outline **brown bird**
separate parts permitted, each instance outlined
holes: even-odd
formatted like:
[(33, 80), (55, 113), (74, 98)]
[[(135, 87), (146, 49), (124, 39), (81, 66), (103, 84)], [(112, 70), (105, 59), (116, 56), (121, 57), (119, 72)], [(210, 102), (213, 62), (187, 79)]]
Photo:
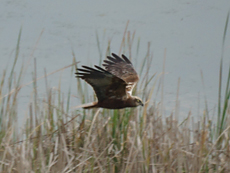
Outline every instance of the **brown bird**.
[(86, 66), (82, 66), (83, 68), (77, 70), (81, 72), (74, 73), (77, 75), (76, 77), (83, 79), (92, 86), (96, 94), (98, 101), (93, 103), (93, 105), (83, 107), (84, 109), (93, 108), (98, 108), (98, 107), (110, 109), (119, 109), (129, 107), (136, 107), (140, 105), (143, 106), (143, 103), (141, 99), (135, 96), (132, 96), (132, 91), (139, 79), (138, 75), (129, 59), (124, 55), (120, 57), (112, 52), (112, 56), (107, 56), (108, 60), (104, 60), (105, 69), (95, 65), (96, 69)]

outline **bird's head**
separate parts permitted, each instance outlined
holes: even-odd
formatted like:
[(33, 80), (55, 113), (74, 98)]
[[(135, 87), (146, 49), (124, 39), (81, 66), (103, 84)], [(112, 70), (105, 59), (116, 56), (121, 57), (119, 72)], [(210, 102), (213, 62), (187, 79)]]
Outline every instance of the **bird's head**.
[(134, 96), (133, 97), (133, 98), (135, 106), (140, 106), (138, 105), (144, 106), (143, 101), (142, 102), (141, 98)]

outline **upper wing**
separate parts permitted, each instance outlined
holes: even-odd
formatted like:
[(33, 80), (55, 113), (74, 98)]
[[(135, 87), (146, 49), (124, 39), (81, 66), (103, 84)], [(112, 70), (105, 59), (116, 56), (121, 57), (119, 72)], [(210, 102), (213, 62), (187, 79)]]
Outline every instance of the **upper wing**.
[(113, 53), (112, 54), (113, 57), (109, 56), (108, 57), (107, 56), (108, 60), (104, 60), (105, 64), (102, 65), (106, 67), (104, 68), (109, 72), (125, 81), (127, 83), (126, 90), (129, 95), (131, 95), (132, 91), (132, 90), (138, 81), (139, 79), (138, 75), (129, 59), (124, 55), (122, 55), (122, 58), (117, 55)]
[(99, 101), (103, 101), (103, 100), (115, 97), (119, 99), (125, 96), (126, 98), (126, 85), (127, 85), (125, 81), (115, 76), (109, 72), (97, 66), (94, 66), (98, 69), (91, 68), (86, 66), (81, 66), (85, 69), (79, 69), (77, 70), (82, 72), (80, 72), (74, 73), (78, 76), (75, 76), (83, 79), (92, 86), (97, 96), (98, 100)]

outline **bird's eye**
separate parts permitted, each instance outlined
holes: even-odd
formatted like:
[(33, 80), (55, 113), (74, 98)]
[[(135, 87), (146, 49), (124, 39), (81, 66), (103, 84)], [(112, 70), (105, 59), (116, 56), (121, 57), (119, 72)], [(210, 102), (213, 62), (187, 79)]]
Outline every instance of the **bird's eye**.
[(137, 99), (137, 102), (140, 103), (140, 101), (141, 100)]

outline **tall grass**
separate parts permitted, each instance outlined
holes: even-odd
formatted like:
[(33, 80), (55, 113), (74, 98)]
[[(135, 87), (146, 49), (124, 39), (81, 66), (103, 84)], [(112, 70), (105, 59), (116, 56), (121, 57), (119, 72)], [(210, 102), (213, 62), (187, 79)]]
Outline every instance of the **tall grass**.
[[(61, 80), (56, 91), (48, 86), (46, 69), (42, 78), (46, 81), (46, 96), (40, 101), (37, 95), (37, 83), (39, 79), (36, 72), (36, 60), (34, 61), (33, 86), (33, 99), (29, 105), (28, 118), (26, 121), (25, 127), (21, 133), (17, 132), (17, 123), (16, 119), (18, 114), (17, 108), (18, 96), (21, 87), (25, 86), (20, 81), (22, 73), (20, 72), (18, 77), (14, 75), (14, 64), (11, 70), (10, 77), (6, 78), (6, 70), (4, 70), (0, 85), (0, 163), (0, 172), (113, 172), (117, 173), (124, 172), (202, 172), (230, 172), (230, 159), (229, 155), (230, 151), (229, 101), (230, 91), (229, 87), (230, 77), (230, 68), (229, 71), (223, 107), (219, 99), (219, 109), (216, 115), (219, 118), (217, 123), (213, 122), (205, 113), (201, 119), (195, 122), (189, 111), (187, 117), (179, 124), (177, 116), (179, 110), (177, 100), (175, 104), (177, 112), (162, 117), (163, 102), (157, 103), (152, 101), (152, 95), (155, 90), (156, 81), (160, 79), (162, 81), (160, 87), (163, 87), (163, 75), (158, 75), (152, 74), (150, 70), (152, 59), (149, 43), (146, 55), (142, 63), (140, 70), (141, 80), (134, 92), (143, 98), (146, 103), (143, 108), (128, 108), (120, 110), (95, 109), (91, 110), (77, 109), (73, 111), (70, 109), (71, 101), (71, 89), (70, 87), (67, 96), (63, 95), (61, 91)], [(138, 54), (140, 40), (137, 41), (137, 50), (133, 50), (135, 32), (131, 33), (128, 29), (128, 22), (122, 39), (120, 52), (128, 51), (131, 58)], [(83, 104), (93, 100), (91, 100), (85, 82), (76, 78), (78, 94)], [(63, 68), (72, 67), (72, 75), (77, 67), (77, 62), (73, 51), (73, 60), (72, 64)], [(21, 31), (20, 31), (16, 48), (19, 53), (19, 50)], [(3, 88), (8, 87), (9, 94), (3, 94)], [(110, 39), (105, 54), (110, 53)], [(98, 44), (99, 55), (103, 57), (103, 52)], [(180, 78), (178, 81), (177, 98), (179, 94)], [(15, 64), (19, 55), (16, 52)], [(66, 97), (67, 103), (63, 103)], [(99, 41), (98, 35), (96, 40)], [(224, 79), (220, 78), (220, 82)]]
[(229, 12), (226, 19), (226, 20), (224, 32), (223, 37), (222, 47), (221, 58), (220, 65), (219, 80), (219, 84), (218, 101), (218, 124), (217, 135), (220, 135), (223, 131), (225, 127), (226, 129), (226, 120), (227, 116), (228, 104), (230, 93), (230, 85), (229, 87), (230, 79), (230, 66), (229, 68), (229, 72), (227, 80), (227, 84), (225, 92), (224, 101), (223, 100), (224, 106), (222, 107), (221, 105), (222, 101), (221, 97), (222, 89), (222, 80), (223, 62), (224, 47), (225, 43), (228, 26), (229, 18)]

